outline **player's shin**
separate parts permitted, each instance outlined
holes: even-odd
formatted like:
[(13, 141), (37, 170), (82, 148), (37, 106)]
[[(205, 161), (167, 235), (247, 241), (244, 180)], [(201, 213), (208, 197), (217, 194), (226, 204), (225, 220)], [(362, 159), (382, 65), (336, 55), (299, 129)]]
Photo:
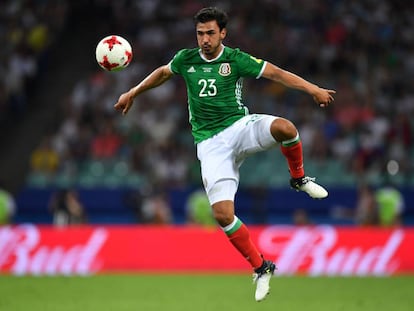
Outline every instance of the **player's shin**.
[(237, 216), (234, 216), (233, 222), (227, 226), (222, 228), (226, 234), (229, 240), (233, 245), (251, 265), (254, 270), (261, 266), (263, 262), (263, 258), (250, 238), (250, 234), (247, 227), (241, 221)]
[(303, 159), (303, 155), (302, 144), (300, 140), (299, 134), (297, 134), (296, 137), (290, 140), (284, 141), (281, 144), (281, 152), (285, 157), (288, 163), (289, 170), (292, 178), (296, 179), (301, 178), (305, 175), (304, 170)]

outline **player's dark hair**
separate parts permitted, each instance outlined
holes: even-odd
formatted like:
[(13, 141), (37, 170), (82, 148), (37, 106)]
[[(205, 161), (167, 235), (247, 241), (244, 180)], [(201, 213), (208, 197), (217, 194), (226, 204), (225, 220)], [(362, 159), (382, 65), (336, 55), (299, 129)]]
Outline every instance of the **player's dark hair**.
[(206, 7), (197, 12), (198, 13), (194, 16), (194, 20), (195, 24), (202, 23), (210, 22), (215, 20), (220, 30), (225, 29), (228, 21), (228, 17), (227, 13), (220, 9), (216, 7)]

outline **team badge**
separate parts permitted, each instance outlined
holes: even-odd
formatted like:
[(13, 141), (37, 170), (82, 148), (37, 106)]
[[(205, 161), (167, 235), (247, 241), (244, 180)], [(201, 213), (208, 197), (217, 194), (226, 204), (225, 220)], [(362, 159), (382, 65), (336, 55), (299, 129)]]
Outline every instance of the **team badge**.
[(231, 67), (229, 63), (222, 63), (219, 68), (219, 74), (222, 76), (227, 76), (231, 74)]

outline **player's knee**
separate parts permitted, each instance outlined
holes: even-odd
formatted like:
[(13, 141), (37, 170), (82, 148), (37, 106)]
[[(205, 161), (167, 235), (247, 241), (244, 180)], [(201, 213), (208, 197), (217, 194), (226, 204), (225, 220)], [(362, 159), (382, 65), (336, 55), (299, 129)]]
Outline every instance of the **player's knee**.
[(213, 215), (218, 224), (223, 227), (227, 226), (227, 225), (231, 224), (232, 220), (234, 219), (234, 215), (232, 215), (224, 213), (218, 212), (219, 213), (215, 212), (214, 211)]
[(271, 133), (274, 138), (279, 142), (287, 140), (294, 138), (297, 134), (297, 130), (294, 124), (290, 121), (286, 119), (282, 118), (277, 118), (272, 122), (271, 127)]
[(234, 218), (234, 207), (228, 203), (231, 201), (222, 201), (224, 202), (220, 202), (213, 204), (213, 216), (219, 225), (223, 227), (228, 225), (231, 224)]

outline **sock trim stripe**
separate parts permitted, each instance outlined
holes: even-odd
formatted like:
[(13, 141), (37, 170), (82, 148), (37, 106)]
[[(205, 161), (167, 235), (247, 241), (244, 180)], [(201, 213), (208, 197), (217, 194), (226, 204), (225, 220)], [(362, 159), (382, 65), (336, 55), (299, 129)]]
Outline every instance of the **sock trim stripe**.
[(283, 141), (281, 142), (282, 146), (287, 147), (292, 146), (298, 143), (299, 143), (300, 139), (299, 135), (298, 133), (295, 137), (289, 140)]
[(234, 218), (233, 222), (229, 225), (225, 227), (222, 228), (227, 236), (231, 235), (232, 234), (238, 230), (242, 225), (243, 224), (240, 219), (239, 220), (237, 216), (234, 216)]

